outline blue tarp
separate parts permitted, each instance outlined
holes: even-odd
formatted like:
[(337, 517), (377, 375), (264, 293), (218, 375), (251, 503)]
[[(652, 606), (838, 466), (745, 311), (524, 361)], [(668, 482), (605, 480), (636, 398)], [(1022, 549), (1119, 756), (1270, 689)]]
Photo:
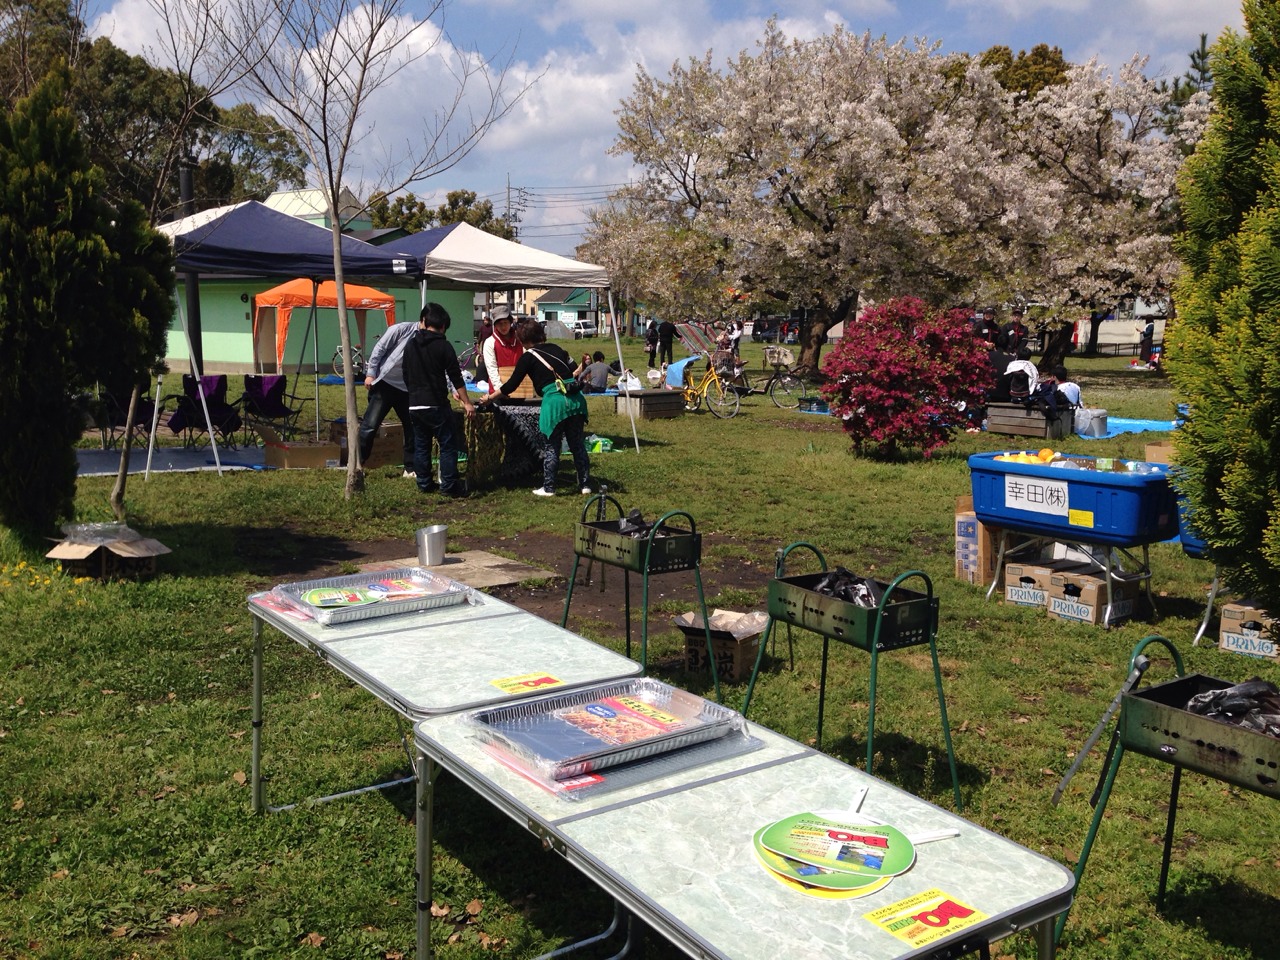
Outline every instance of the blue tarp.
[[(333, 276), (333, 240), (330, 230), (285, 214), (254, 200), (197, 214), (159, 228), (172, 240), (177, 257), (176, 270), (183, 272), (281, 277), (329, 278)], [(341, 248), (344, 273), (351, 277), (411, 277), (417, 273), (411, 254), (395, 250), (396, 242), (380, 248), (351, 237), (342, 237)]]
[(1148, 420), (1114, 417), (1108, 417), (1107, 423), (1108, 431), (1103, 437), (1090, 437), (1076, 434), (1083, 439), (1096, 439), (1111, 438), (1126, 433), (1159, 432), (1170, 432), (1177, 426), (1176, 421)]

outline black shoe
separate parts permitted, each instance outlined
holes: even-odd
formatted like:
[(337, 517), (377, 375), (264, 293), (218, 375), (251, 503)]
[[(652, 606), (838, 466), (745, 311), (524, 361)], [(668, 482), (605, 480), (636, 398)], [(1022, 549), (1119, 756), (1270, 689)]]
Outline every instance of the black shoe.
[(423, 494), (432, 494), (438, 492), (438, 486), (433, 483), (426, 486), (419, 485), (418, 490)]
[(458, 499), (466, 498), (470, 495), (465, 485), (460, 485), (440, 491), (447, 497)]

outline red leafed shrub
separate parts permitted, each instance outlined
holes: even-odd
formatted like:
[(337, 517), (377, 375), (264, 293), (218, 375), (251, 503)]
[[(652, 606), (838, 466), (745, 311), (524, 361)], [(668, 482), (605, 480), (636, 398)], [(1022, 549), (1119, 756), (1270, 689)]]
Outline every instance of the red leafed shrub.
[(857, 320), (846, 323), (844, 336), (827, 355), (822, 367), (827, 380), (821, 391), (833, 414), (840, 417), (858, 452), (871, 445), (889, 454), (901, 448), (920, 449), (925, 456), (949, 442), (952, 431), (969, 423), (966, 412), (982, 406), (992, 378), (985, 341), (974, 335), (968, 310), (935, 311), (917, 298), (903, 297), (868, 310)]

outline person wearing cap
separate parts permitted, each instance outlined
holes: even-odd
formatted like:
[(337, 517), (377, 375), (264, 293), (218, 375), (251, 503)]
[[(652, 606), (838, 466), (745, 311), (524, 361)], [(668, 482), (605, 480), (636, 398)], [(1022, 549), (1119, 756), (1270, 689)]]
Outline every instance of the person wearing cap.
[(1004, 328), (1002, 334), (1004, 351), (1015, 355), (1025, 346), (1029, 337), (1029, 331), (1023, 321), (1024, 309), (1021, 305), (1015, 305), (1011, 311), (1011, 320)]
[(510, 307), (500, 303), (494, 307), (491, 314), (494, 334), (483, 342), (482, 351), (490, 395), (497, 393), (525, 350), (514, 328)]
[(1001, 336), (1001, 330), (995, 319), (995, 311), (993, 307), (987, 306), (976, 320), (974, 324), (974, 334), (994, 347)]
[(406, 346), (417, 332), (418, 324), (413, 321), (404, 321), (390, 326), (385, 334), (379, 338), (368, 360), (364, 384), (368, 392), (368, 402), (360, 423), (358, 438), (360, 458), (363, 463), (370, 458), (378, 429), (389, 411), (393, 410), (403, 426), (403, 477), (414, 477), (414, 456), (415, 444), (409, 411), (408, 394), (403, 372), (403, 359)]

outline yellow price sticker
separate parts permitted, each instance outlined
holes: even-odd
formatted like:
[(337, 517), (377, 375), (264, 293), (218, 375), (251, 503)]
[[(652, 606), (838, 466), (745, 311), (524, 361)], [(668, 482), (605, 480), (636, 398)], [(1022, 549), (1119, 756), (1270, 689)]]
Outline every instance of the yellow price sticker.
[(863, 915), (866, 919), (915, 949), (951, 935), (959, 930), (976, 924), (986, 919), (987, 915), (937, 889), (932, 889)]
[(508, 695), (513, 695), (557, 687), (563, 685), (564, 681), (552, 675), (540, 673), (531, 673), (522, 675), (497, 679), (489, 682)]
[(1083, 527), (1090, 529), (1094, 528), (1094, 513), (1091, 511), (1072, 509), (1068, 511), (1068, 519), (1069, 525)]

